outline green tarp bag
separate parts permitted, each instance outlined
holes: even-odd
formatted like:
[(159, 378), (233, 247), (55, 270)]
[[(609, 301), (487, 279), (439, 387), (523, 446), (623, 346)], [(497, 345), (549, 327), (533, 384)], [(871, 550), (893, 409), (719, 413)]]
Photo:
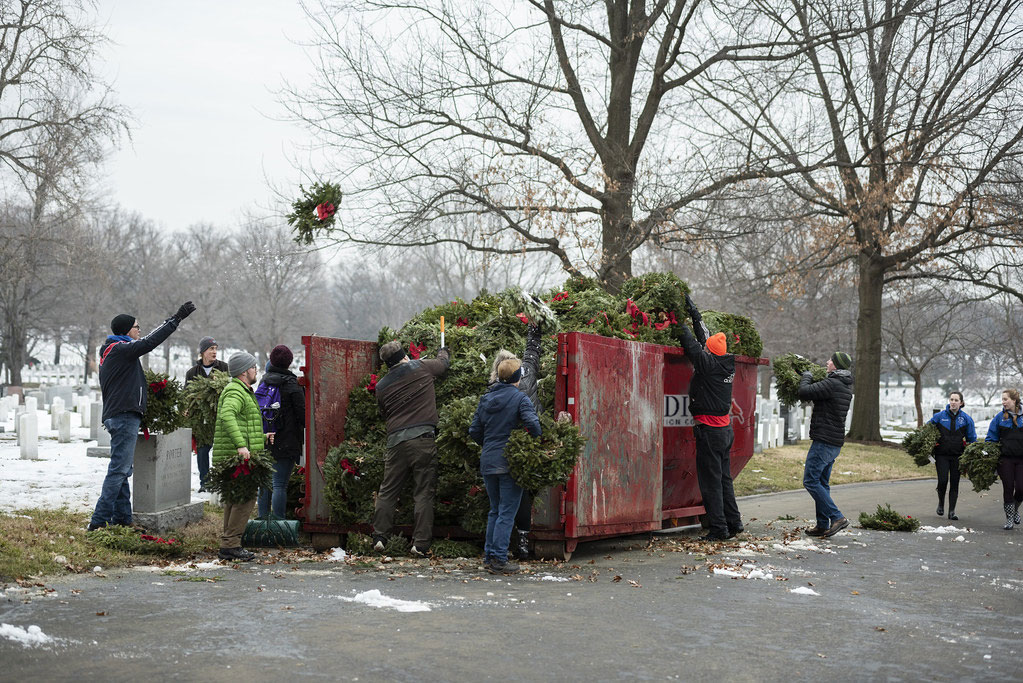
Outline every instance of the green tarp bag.
[(242, 546), (267, 547), (293, 547), (299, 545), (298, 534), (300, 527), (300, 522), (296, 520), (281, 519), (271, 515), (266, 519), (254, 519), (248, 521), (242, 539)]

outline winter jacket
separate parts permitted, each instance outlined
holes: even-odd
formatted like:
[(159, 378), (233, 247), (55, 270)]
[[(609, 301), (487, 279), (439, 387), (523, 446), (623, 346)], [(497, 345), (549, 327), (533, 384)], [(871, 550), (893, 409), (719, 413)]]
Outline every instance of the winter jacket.
[(469, 434), (477, 443), (482, 445), (482, 452), (480, 460), (480, 470), (483, 475), (508, 473), (510, 469), (504, 451), (513, 429), (523, 423), (528, 432), (535, 437), (540, 436), (542, 430), (535, 410), (528, 396), (512, 384), (498, 383), (491, 386), (480, 400), (469, 429)]
[(840, 369), (828, 373), (826, 378), (818, 382), (813, 382), (810, 373), (804, 373), (801, 378), (798, 390), (799, 399), (814, 402), (809, 433), (810, 439), (837, 446), (843, 446), (846, 432), (845, 425), (846, 416), (851, 405), (853, 393), (853, 377), (849, 370)]
[(1001, 458), (1023, 458), (1023, 414), (1008, 414), (1003, 410), (996, 415), (992, 420), (985, 440), (989, 442), (1000, 442)]
[(929, 422), (937, 426), (940, 434), (939, 439), (934, 450), (935, 457), (959, 457), (965, 449), (965, 443), (974, 443), (977, 439), (973, 418), (960, 409), (954, 417), (948, 404), (944, 410), (932, 416)]
[(177, 316), (172, 316), (147, 335), (137, 340), (126, 342), (109, 336), (99, 350), (100, 358), (99, 376), (103, 402), (102, 420), (106, 420), (112, 417), (125, 412), (145, 413), (147, 401), (147, 389), (144, 372), (139, 358), (152, 351), (175, 331), (179, 323)]
[(269, 448), (275, 460), (292, 460), (296, 462), (300, 461), (304, 442), (305, 416), (305, 398), (303, 388), (298, 384), (296, 375), (287, 369), (282, 369), (271, 365), (262, 380), (263, 384), (279, 387), (281, 405), (274, 422), (274, 442)]
[(441, 348), (436, 359), (419, 359), (401, 363), (389, 369), (386, 375), (376, 383), (375, 393), (380, 412), (386, 423), (386, 429), (388, 434), (418, 426), (429, 426), (436, 427), (438, 419), (434, 386), (435, 379), (443, 375), (449, 367), (449, 351)]
[(236, 377), (227, 384), (219, 397), (211, 459), (216, 463), (236, 454), (239, 448), (246, 447), (250, 452), (264, 449), (264, 438), (261, 414), (252, 388)]
[[(194, 379), (208, 377), (208, 376), (203, 369), (202, 359), (199, 359), (194, 366), (187, 371), (185, 377), (185, 384), (187, 384)], [(219, 360), (214, 360), (212, 367), (214, 371), (228, 372), (228, 366), (226, 362)]]
[[(695, 339), (686, 325), (680, 325), (682, 336), (681, 343), (685, 351), (686, 356), (695, 367), (689, 390), (690, 399), (689, 408), (691, 414), (695, 416), (726, 416), (731, 412), (732, 391), (735, 372), (734, 354), (718, 356), (707, 351), (700, 342)], [(699, 330), (699, 321), (694, 321)]]

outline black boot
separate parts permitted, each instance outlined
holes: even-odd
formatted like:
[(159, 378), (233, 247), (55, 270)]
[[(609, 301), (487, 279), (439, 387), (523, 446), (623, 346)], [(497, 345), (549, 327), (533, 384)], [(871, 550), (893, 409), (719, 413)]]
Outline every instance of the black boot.
[(1009, 530), (1013, 530), (1015, 511), (1015, 506), (1012, 502), (1004, 504), (1003, 506), (1006, 517), (1006, 522), (1002, 529)]
[(517, 541), (514, 550), (514, 556), (520, 561), (529, 559), (530, 552), (528, 531), (519, 530), (517, 533)]

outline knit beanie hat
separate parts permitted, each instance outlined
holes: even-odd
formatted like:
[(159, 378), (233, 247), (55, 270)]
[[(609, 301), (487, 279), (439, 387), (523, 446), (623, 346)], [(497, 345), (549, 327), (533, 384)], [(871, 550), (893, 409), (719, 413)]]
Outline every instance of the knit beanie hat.
[(111, 320), (111, 329), (114, 335), (127, 335), (134, 325), (136, 320), (134, 316), (126, 314), (119, 314)]
[(286, 345), (278, 345), (271, 350), (269, 356), (269, 360), (272, 365), (281, 369), (287, 369), (291, 364), (293, 360), (293, 353)]
[(216, 340), (212, 337), (206, 336), (201, 339), (198, 346), (200, 355), (213, 346), (218, 346)]
[(228, 362), (228, 369), (231, 377), (236, 377), (242, 374), (249, 369), (258, 365), (256, 359), (253, 355), (246, 352), (238, 352), (231, 356)]
[(721, 356), (727, 354), (727, 343), (725, 335), (720, 332), (713, 335), (707, 340), (706, 345), (708, 351), (715, 355)]
[(832, 363), (835, 365), (836, 369), (848, 369), (851, 367), (852, 359), (849, 354), (839, 351), (835, 351), (831, 358)]

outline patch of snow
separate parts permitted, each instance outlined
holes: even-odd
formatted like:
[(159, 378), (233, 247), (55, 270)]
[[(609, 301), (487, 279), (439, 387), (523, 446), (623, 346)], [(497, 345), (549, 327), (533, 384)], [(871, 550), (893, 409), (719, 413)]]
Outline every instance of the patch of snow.
[(346, 560), (347, 555), (344, 549), (337, 547), (331, 549), (331, 553), (329, 557), (325, 558), (327, 562), (342, 562)]
[(808, 587), (797, 587), (799, 588), (790, 589), (790, 593), (803, 595), (807, 595), (820, 596), (820, 594)]
[(547, 574), (549, 575), (538, 576), (540, 577), (534, 577), (534, 580), (542, 581), (555, 582), (566, 582), (570, 580), (568, 577), (559, 577)]
[(960, 535), (953, 539), (952, 538), (953, 542), (966, 542), (966, 538), (962, 535)]
[(420, 601), (410, 601), (393, 598), (383, 595), (377, 588), (357, 594), (353, 597), (337, 596), (341, 601), (359, 603), (376, 608), (392, 609), (399, 612), (416, 612), (431, 611), (431, 604)]
[(716, 575), (725, 576), (735, 578), (744, 578), (744, 575), (740, 572), (732, 569), (720, 568), (714, 568), (712, 572)]
[(786, 552), (809, 551), (827, 554), (835, 554), (835, 551), (830, 548), (821, 547), (808, 540), (802, 539), (796, 539), (781, 544), (777, 543), (773, 545), (774, 549)]
[(934, 533), (941, 534), (964, 533), (974, 533), (974, 530), (969, 528), (958, 528), (952, 525), (935, 527), (923, 525), (917, 529), (917, 533)]
[(200, 562), (180, 564), (173, 564), (165, 566), (141, 565), (133, 567), (134, 570), (141, 571), (159, 573), (168, 571), (183, 572), (218, 569), (223, 569), (224, 565), (218, 561), (213, 561), (209, 562)]
[(45, 645), (54, 642), (53, 638), (43, 633), (39, 627), (35, 625), (31, 625), (26, 629), (6, 623), (0, 624), (0, 636), (12, 641), (19, 642), (25, 647), (33, 647)]

